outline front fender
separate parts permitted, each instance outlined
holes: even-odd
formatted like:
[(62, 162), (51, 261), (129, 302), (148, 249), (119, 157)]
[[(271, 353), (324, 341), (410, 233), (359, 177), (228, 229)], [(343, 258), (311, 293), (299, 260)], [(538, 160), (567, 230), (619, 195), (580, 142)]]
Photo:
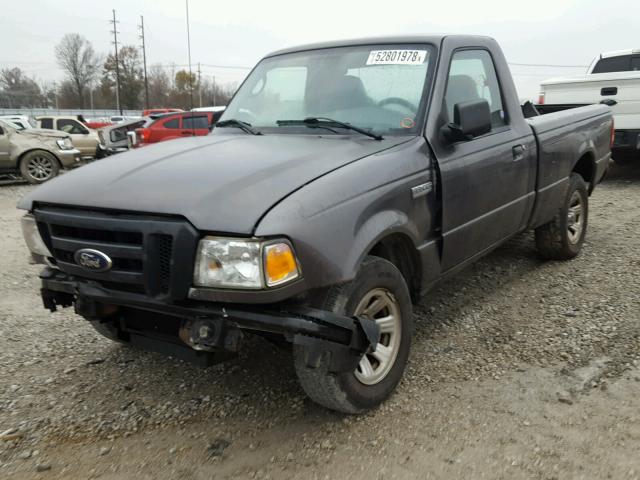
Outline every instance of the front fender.
[(364, 258), (373, 248), (377, 244), (382, 240), (387, 237), (398, 234), (408, 237), (415, 248), (419, 241), (416, 225), (411, 223), (406, 213), (396, 210), (381, 211), (370, 217), (362, 224), (355, 237), (348, 254), (345, 265), (345, 272), (350, 277), (354, 277), (360, 265)]
[(408, 237), (416, 247), (433, 233), (432, 215), (435, 210), (433, 192), (416, 198), (412, 197), (412, 187), (433, 181), (424, 141), (417, 139), (397, 147), (354, 162), (316, 180), (297, 191), (268, 211), (256, 227), (254, 234), (259, 237), (287, 236), (293, 244), (300, 262), (307, 288), (321, 288), (352, 280), (355, 276), (361, 261), (378, 241), (388, 235), (399, 233)]

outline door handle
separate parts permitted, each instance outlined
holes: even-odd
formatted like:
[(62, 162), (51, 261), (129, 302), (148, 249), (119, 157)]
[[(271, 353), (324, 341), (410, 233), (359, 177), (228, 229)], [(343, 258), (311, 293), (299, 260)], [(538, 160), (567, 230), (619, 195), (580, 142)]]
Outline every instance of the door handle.
[(191, 135), (193, 134), (192, 130), (184, 130), (180, 133), (183, 135)]
[(519, 161), (525, 158), (526, 145), (517, 145), (512, 148), (513, 160), (514, 161)]

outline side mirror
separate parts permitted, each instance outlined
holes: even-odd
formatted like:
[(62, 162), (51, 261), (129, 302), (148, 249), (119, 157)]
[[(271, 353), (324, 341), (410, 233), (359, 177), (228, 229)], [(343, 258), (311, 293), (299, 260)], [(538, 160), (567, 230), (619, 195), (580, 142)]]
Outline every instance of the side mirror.
[(457, 103), (454, 107), (454, 121), (444, 126), (443, 131), (445, 138), (451, 142), (467, 141), (491, 131), (491, 114), (489, 104), (485, 99)]

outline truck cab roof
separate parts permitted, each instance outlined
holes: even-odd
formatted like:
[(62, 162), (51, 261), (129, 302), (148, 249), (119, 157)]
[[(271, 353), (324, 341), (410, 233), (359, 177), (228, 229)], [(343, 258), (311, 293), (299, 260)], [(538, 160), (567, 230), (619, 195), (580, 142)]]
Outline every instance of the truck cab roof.
[(451, 37), (467, 41), (469, 45), (473, 45), (477, 39), (486, 39), (491, 38), (486, 36), (470, 35), (433, 34), (435, 35), (413, 35), (365, 37), (305, 44), (278, 50), (267, 54), (265, 58), (294, 52), (330, 48), (349, 46), (387, 44), (415, 44), (426, 43), (435, 45), (439, 45), (444, 38)]

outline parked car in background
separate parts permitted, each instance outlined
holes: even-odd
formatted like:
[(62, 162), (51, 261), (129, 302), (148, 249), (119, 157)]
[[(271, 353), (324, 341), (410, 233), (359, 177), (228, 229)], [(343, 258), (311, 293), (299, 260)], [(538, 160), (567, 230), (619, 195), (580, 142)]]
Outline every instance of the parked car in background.
[(223, 114), (227, 106), (213, 106), (211, 107), (197, 107), (190, 110), (193, 112), (209, 112), (213, 113), (213, 118), (212, 123), (215, 124)]
[(112, 122), (108, 118), (89, 119), (85, 119), (82, 115), (78, 115), (77, 118), (80, 122), (91, 129), (96, 130), (103, 127), (111, 125)]
[(59, 131), (30, 128), (21, 129), (5, 120), (0, 119), (0, 174), (20, 174), (24, 179), (33, 184), (42, 183), (56, 176), (61, 168), (69, 168), (79, 165), (80, 159), (80, 151), (75, 148), (69, 135)]
[(618, 162), (633, 160), (640, 162), (640, 49), (604, 53), (595, 58), (585, 75), (569, 77), (552, 78), (541, 82), (539, 104), (535, 107), (543, 114), (596, 103), (604, 103), (611, 106), (614, 115), (615, 129), (613, 148), (613, 159)]
[[(317, 44), (277, 51), (260, 61), (239, 89), (211, 135), (131, 151), (106, 162), (96, 162), (30, 192), (21, 201), (25, 239), (34, 259), (46, 265), (40, 275), (43, 305), (51, 310), (72, 306), (105, 337), (207, 364), (237, 354), (246, 335), (256, 334), (286, 346), (303, 389), (315, 401), (331, 409), (353, 414), (376, 407), (392, 393), (405, 371), (413, 335), (412, 300), (519, 233), (532, 228), (541, 257), (564, 261), (579, 255), (587, 233), (589, 197), (610, 166), (611, 109), (600, 104), (524, 119), (505, 57), (496, 42), (488, 37), (436, 35), (364, 39)], [(192, 113), (161, 118), (184, 128)], [(450, 282), (442, 288), (459, 295), (460, 286)]]
[(166, 113), (171, 113), (180, 112), (184, 111), (184, 110), (176, 108), (152, 108), (154, 109), (149, 109), (143, 110), (142, 115), (144, 117), (152, 115), (154, 115)]
[(213, 123), (214, 112), (180, 112), (178, 113), (168, 113), (150, 116), (151, 122), (144, 126), (136, 130), (136, 146), (180, 138), (195, 136), (202, 136), (210, 133)]
[(32, 117), (24, 115), (4, 115), (0, 116), (0, 120), (3, 120), (8, 123), (16, 127), (17, 129), (22, 130), (28, 129), (37, 128), (37, 123)]
[(75, 146), (81, 153), (83, 157), (98, 158), (102, 158), (105, 154), (104, 150), (97, 131), (88, 127), (76, 116), (38, 116), (36, 120), (39, 128), (58, 130), (69, 134)]
[[(120, 153), (128, 150), (135, 142), (135, 131), (140, 128), (143, 128), (154, 121), (152, 118), (139, 118), (141, 119), (129, 120), (102, 128), (98, 130), (100, 141), (104, 148), (107, 154), (111, 155), (116, 153)], [(134, 134), (134, 139), (131, 141), (131, 134)]]
[(119, 124), (125, 122), (127, 122), (133, 120), (139, 120), (143, 118), (142, 116), (114, 116), (110, 117), (110, 124)]

